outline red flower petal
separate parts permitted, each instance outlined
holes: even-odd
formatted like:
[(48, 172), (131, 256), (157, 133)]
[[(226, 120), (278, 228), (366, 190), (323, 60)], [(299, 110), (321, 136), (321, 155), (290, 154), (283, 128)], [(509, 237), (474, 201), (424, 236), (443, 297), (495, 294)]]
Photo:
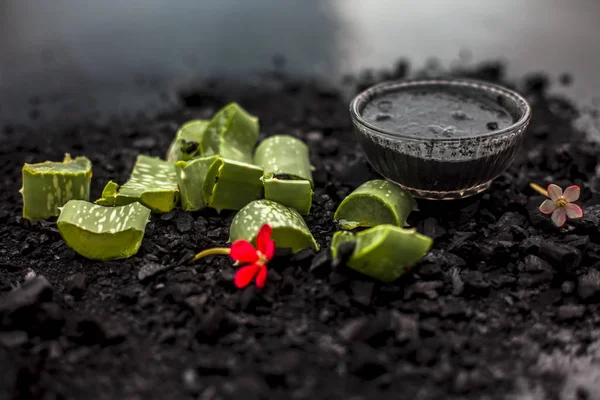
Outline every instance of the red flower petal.
[(252, 280), (259, 270), (260, 266), (256, 264), (252, 264), (240, 268), (236, 273), (234, 279), (234, 283), (237, 288), (243, 288), (249, 285)]
[(272, 240), (271, 240), (267, 242), (267, 245), (264, 253), (263, 253), (269, 262), (272, 259), (275, 253), (275, 242)]
[(253, 263), (257, 261), (259, 257), (256, 250), (253, 245), (249, 242), (244, 240), (236, 240), (231, 246), (230, 253), (230, 257), (235, 260), (244, 263)]
[(264, 285), (266, 280), (267, 274), (267, 268), (263, 265), (264, 266), (260, 266), (260, 268), (256, 277), (256, 286), (261, 289)]
[(260, 229), (257, 235), (256, 244), (257, 242), (257, 250), (266, 255), (266, 254), (269, 249), (269, 243), (271, 240), (272, 229), (270, 225), (264, 224)]

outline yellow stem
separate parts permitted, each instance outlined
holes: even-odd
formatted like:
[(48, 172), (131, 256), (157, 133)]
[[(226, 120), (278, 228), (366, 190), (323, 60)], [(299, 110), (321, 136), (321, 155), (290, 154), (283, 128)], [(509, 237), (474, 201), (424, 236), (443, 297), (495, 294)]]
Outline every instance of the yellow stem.
[(189, 261), (190, 264), (200, 259), (208, 256), (219, 255), (229, 255), (230, 253), (230, 249), (228, 248), (211, 248), (213, 249), (208, 249), (200, 252), (194, 256), (194, 258)]
[(531, 188), (540, 194), (544, 196), (549, 197), (548, 194), (547, 190), (546, 190), (540, 186), (534, 183), (531, 183), (529, 184)]

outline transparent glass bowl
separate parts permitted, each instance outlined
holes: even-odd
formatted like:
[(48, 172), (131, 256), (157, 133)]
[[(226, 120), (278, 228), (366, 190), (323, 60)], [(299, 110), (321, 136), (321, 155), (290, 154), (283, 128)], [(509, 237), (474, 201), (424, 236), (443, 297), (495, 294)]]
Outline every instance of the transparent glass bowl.
[[(523, 139), (525, 130), (531, 118), (531, 108), (523, 97), (511, 90), (495, 85), (477, 81), (457, 79), (453, 80), (437, 80), (387, 82), (373, 86), (356, 96), (350, 104), (350, 111), (359, 143), (368, 161), (377, 172), (387, 179), (410, 191), (415, 197), (440, 200), (465, 198), (486, 190), (494, 179), (505, 170), (512, 161)], [(493, 101), (502, 106), (510, 115), (515, 122), (506, 128), (490, 132), (488, 131), (466, 137), (443, 138), (421, 137), (388, 131), (370, 123), (360, 116), (364, 108), (370, 101), (386, 93), (415, 89), (420, 90), (443, 90)]]

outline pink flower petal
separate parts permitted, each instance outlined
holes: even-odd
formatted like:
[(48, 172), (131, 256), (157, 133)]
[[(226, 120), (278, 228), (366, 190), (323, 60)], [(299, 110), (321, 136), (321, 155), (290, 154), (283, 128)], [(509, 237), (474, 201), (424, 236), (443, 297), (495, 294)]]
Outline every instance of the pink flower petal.
[(550, 184), (547, 189), (548, 195), (548, 197), (554, 201), (558, 200), (563, 194), (563, 193), (562, 189), (558, 186), (554, 184)]
[(583, 216), (583, 211), (580, 206), (579, 206), (575, 204), (568, 204), (565, 208), (566, 214), (568, 217), (573, 219), (580, 218)]
[(259, 270), (260, 266), (256, 264), (252, 264), (243, 267), (238, 270), (235, 275), (234, 279), (234, 283), (237, 288), (243, 288), (249, 285), (252, 280)]
[(564, 192), (563, 197), (566, 201), (571, 202), (577, 201), (579, 199), (580, 195), (580, 187), (576, 185), (572, 185), (567, 188)]
[(244, 263), (253, 263), (257, 261), (258, 257), (257, 252), (253, 245), (249, 242), (244, 240), (236, 240), (231, 246), (230, 253), (230, 257), (235, 260)]
[(557, 209), (557, 207), (554, 201), (547, 199), (541, 205), (539, 209), (544, 214), (551, 214), (553, 211)]
[(256, 285), (258, 288), (262, 288), (264, 285), (266, 280), (267, 274), (267, 269), (265, 266), (261, 266), (256, 277)]
[(557, 208), (552, 214), (551, 218), (554, 223), (557, 227), (559, 227), (563, 226), (566, 220), (566, 212), (564, 208)]

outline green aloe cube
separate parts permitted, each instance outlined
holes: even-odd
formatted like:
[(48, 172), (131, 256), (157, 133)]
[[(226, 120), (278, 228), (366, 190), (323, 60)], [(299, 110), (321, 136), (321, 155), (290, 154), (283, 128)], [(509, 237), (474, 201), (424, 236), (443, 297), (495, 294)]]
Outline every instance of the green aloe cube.
[(177, 169), (178, 181), (181, 193), (181, 202), (184, 209), (190, 211), (194, 211), (209, 207), (218, 211), (227, 210), (239, 210), (252, 201), (261, 198), (263, 194), (263, 186), (261, 180), (264, 170), (254, 165), (235, 161), (216, 156), (197, 158), (188, 162), (180, 161), (175, 164)]
[(308, 147), (300, 140), (288, 135), (275, 135), (262, 141), (257, 148), (254, 157), (254, 163), (262, 167), (265, 172), (263, 179), (265, 190), (265, 198), (295, 209), (304, 215), (308, 215), (312, 204), (312, 189), (314, 184), (312, 176)]
[(46, 162), (34, 164), (24, 164), (22, 171), (22, 187), (21, 192), (23, 199), (23, 218), (33, 221), (49, 218), (60, 214), (59, 208), (72, 199), (89, 200), (92, 171), (92, 163), (85, 157), (79, 157), (72, 159), (68, 153), (62, 162)]

